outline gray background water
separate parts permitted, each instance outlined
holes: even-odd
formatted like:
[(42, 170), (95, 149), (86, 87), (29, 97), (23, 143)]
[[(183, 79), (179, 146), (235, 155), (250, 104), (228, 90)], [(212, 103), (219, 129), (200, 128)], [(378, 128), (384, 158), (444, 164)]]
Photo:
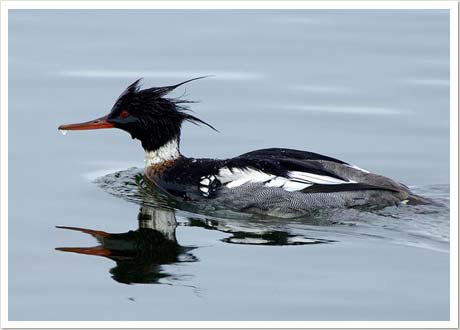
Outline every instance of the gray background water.
[[(296, 221), (271, 222), (265, 226), (336, 241), (330, 244), (283, 246), (237, 245), (222, 241), (227, 233), (190, 226), (179, 226), (176, 233), (179, 244), (197, 246), (193, 253), (199, 261), (162, 266), (176, 278), (166, 278), (159, 284), (122, 284), (112, 280), (108, 271), (115, 265), (110, 259), (54, 251), (58, 246), (95, 246), (95, 240), (82, 234), (56, 229), (56, 225), (75, 226), (113, 232), (136, 230), (138, 205), (111, 196), (91, 181), (113, 171), (142, 166), (144, 156), (138, 142), (131, 140), (125, 132), (109, 130), (60, 135), (57, 131), (58, 124), (94, 119), (108, 112), (119, 93), (133, 80), (145, 76), (144, 86), (167, 85), (208, 73), (215, 76), (186, 85), (187, 98), (203, 101), (192, 106), (198, 116), (218, 127), (220, 133), (186, 124), (182, 133), (182, 152), (188, 156), (225, 158), (262, 147), (288, 147), (324, 153), (399, 180), (432, 197), (449, 200), (449, 19), (447, 11), (342, 10), (252, 11), (113, 11), (11, 10), (9, 20), (9, 320), (445, 320), (449, 318), (449, 230), (448, 209), (407, 213), (401, 219), (389, 217), (348, 216), (339, 220), (352, 226), (311, 226)], [(176, 212), (179, 223), (187, 224), (187, 213)]]

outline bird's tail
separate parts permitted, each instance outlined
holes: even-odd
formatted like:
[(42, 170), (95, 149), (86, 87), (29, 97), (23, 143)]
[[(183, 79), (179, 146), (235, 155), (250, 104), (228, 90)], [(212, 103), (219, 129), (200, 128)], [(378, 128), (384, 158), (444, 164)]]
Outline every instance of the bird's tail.
[(441, 206), (442, 204), (430, 198), (429, 198), (414, 194), (410, 194), (406, 200), (407, 201), (406, 204), (411, 205), (430, 205)]

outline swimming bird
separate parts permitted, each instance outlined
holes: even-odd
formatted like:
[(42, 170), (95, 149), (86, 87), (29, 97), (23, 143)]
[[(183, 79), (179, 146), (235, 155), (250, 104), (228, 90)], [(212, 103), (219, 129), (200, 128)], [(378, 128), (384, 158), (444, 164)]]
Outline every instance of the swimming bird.
[(213, 126), (189, 113), (186, 100), (168, 97), (169, 93), (186, 83), (204, 77), (198, 77), (174, 85), (141, 89), (140, 79), (129, 85), (117, 99), (109, 114), (100, 118), (86, 122), (59, 126), (59, 130), (82, 130), (116, 128), (126, 131), (135, 139), (139, 140), (145, 152), (145, 163), (144, 176), (146, 180), (174, 198), (184, 201), (219, 205), (233, 210), (282, 217), (294, 217), (306, 214), (313, 210), (328, 208), (373, 207), (381, 207), (403, 204), (422, 204), (430, 202), (426, 198), (413, 194), (407, 186), (388, 178), (368, 171), (338, 159), (312, 152), (279, 148), (271, 148), (252, 151), (229, 159), (196, 159), (182, 155), (180, 151), (180, 140), (182, 124), (186, 122), (205, 125), (215, 130)]

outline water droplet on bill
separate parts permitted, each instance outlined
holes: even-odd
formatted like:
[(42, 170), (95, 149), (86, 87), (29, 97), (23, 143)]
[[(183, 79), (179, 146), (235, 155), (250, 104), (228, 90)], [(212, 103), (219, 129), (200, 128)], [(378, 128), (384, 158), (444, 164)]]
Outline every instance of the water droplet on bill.
[(67, 134), (67, 130), (62, 129), (58, 130), (63, 134), (61, 135), (66, 135)]

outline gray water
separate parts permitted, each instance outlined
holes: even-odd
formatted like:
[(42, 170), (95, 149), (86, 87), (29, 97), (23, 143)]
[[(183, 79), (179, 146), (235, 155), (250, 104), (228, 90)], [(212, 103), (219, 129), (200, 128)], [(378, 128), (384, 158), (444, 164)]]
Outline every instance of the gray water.
[[(10, 10), (9, 20), (9, 320), (448, 320), (449, 314), (449, 18), (447, 11), (292, 10), (274, 11), (113, 11)], [(233, 214), (208, 215), (168, 201), (146, 187), (140, 175), (144, 151), (125, 132), (114, 130), (79, 132), (63, 136), (56, 131), (59, 124), (93, 119), (107, 113), (120, 92), (136, 78), (145, 77), (144, 86), (166, 85), (207, 74), (215, 76), (188, 84), (175, 93), (202, 102), (191, 105), (196, 115), (218, 128), (220, 133), (191, 125), (184, 125), (181, 151), (188, 156), (224, 158), (265, 147), (286, 147), (324, 153), (407, 184), (417, 193), (436, 199), (442, 206), (394, 207), (376, 211), (344, 210), (318, 214), (308, 219), (285, 219), (245, 217)], [(106, 236), (86, 229), (125, 234)], [(79, 227), (71, 230), (55, 226)]]

